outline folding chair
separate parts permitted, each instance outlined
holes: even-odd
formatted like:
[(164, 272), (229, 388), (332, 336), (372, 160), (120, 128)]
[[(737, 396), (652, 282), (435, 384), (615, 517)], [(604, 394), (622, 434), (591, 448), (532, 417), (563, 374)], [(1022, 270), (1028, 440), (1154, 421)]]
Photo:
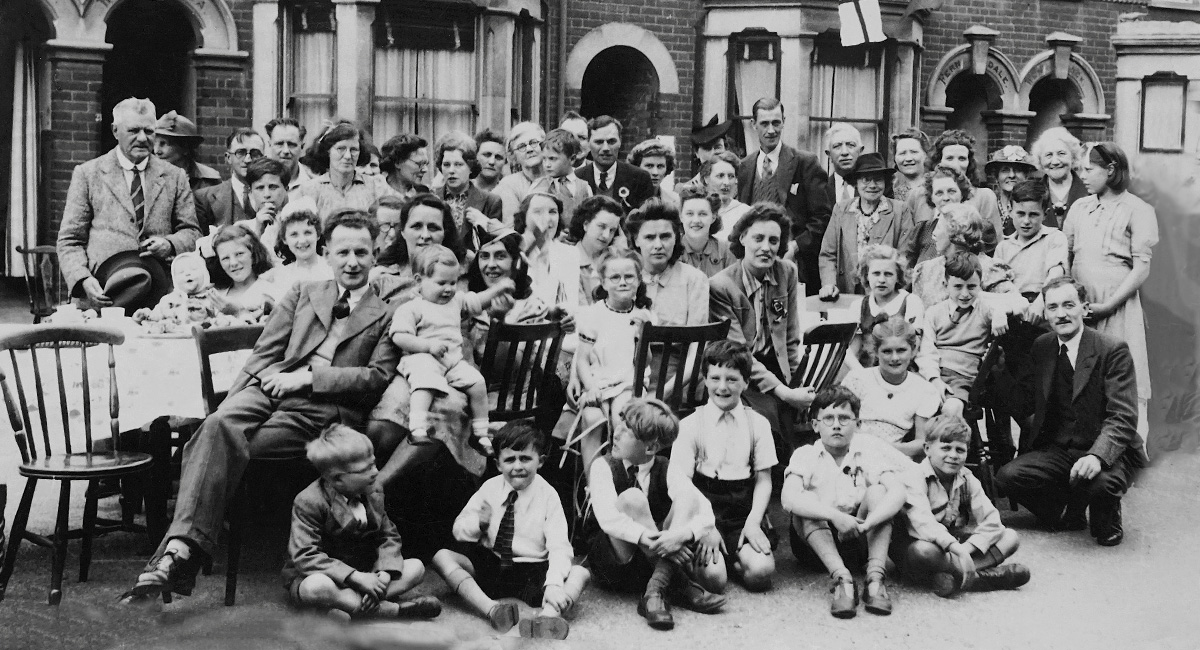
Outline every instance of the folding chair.
[[(144, 532), (145, 528), (132, 524), (132, 513), (125, 511), (121, 521), (102, 519), (97, 516), (99, 486), (102, 479), (125, 478), (149, 472), (151, 461), (149, 454), (120, 451), (119, 406), (114, 347), (125, 342), (123, 332), (98, 325), (38, 325), (0, 336), (0, 352), (7, 351), (16, 388), (15, 396), (4, 370), (0, 366), (0, 382), (7, 414), (22, 460), (18, 470), (27, 481), (13, 524), (11, 538), (0, 574), (0, 601), (4, 596), (23, 540), (54, 550), (48, 604), (58, 605), (62, 598), (62, 583), (68, 540), (82, 539), (78, 581), (88, 581), (94, 536), (114, 531)], [(108, 420), (113, 452), (95, 452), (92, 428), (92, 402), (87, 350), (97, 346), (107, 346)], [(39, 479), (60, 481), (60, 490), (55, 531), (47, 537), (26, 530), (33, 498)], [(83, 448), (76, 452), (73, 446), (68, 388), (75, 389), (77, 380), (82, 394)], [(87, 481), (82, 529), (69, 530), (70, 486), (73, 481)], [(80, 354), (81, 377), (66, 377), (63, 362), (64, 355)], [(51, 432), (49, 411), (56, 391), (61, 413), (61, 431)], [(27, 356), (33, 372), (29, 382), (23, 381), (20, 359)], [(36, 414), (43, 444), (40, 452), (31, 413)], [(62, 436), (60, 447), (52, 445), (52, 434)], [(50, 384), (56, 389), (47, 394)], [(52, 359), (45, 358), (52, 350)]]

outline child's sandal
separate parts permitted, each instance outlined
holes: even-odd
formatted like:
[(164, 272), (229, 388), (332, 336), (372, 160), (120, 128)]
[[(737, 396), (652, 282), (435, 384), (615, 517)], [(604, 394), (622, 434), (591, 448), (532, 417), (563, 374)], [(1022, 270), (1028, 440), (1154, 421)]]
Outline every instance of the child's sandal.
[(502, 633), (507, 631), (517, 624), (520, 619), (519, 614), (519, 606), (517, 601), (507, 599), (499, 601), (489, 612), (487, 616), (493, 628), (497, 631)]
[(520, 636), (524, 638), (532, 638), (565, 640), (569, 633), (569, 624), (565, 619), (555, 616), (538, 616), (532, 619), (523, 619), (519, 621), (519, 628)]

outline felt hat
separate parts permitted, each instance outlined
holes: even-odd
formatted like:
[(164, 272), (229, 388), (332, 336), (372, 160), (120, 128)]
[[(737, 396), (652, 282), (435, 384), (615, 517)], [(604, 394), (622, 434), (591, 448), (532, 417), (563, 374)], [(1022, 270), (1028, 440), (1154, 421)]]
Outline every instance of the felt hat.
[(155, 135), (161, 135), (184, 139), (188, 139), (197, 144), (203, 141), (203, 137), (198, 134), (198, 130), (194, 122), (185, 117), (178, 115), (176, 111), (170, 111), (157, 120), (154, 131)]
[(995, 174), (1001, 166), (1008, 165), (1023, 169), (1028, 173), (1038, 171), (1032, 157), (1023, 147), (1016, 145), (1008, 145), (994, 152), (985, 166), (985, 174)]
[(124, 307), (129, 311), (142, 307), (153, 307), (158, 298), (170, 291), (171, 280), (164, 265), (154, 257), (143, 257), (138, 250), (126, 250), (118, 253), (104, 260), (93, 274), (103, 287), (105, 295), (112, 300), (113, 306)]
[(853, 168), (843, 176), (847, 183), (855, 183), (859, 175), (866, 174), (894, 174), (896, 169), (887, 165), (882, 155), (878, 153), (871, 152), (860, 155), (856, 161)]
[(717, 115), (714, 115), (707, 124), (693, 126), (691, 131), (690, 138), (694, 146), (698, 146), (710, 143), (725, 136), (732, 126), (732, 121), (719, 122)]

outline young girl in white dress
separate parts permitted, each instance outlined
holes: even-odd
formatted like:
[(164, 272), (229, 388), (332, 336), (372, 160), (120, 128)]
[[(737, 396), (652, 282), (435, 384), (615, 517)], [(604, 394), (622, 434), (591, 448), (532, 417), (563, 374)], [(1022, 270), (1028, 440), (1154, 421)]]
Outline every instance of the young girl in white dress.
[(906, 269), (895, 248), (877, 243), (866, 248), (858, 265), (858, 273), (861, 284), (866, 288), (867, 295), (858, 302), (859, 326), (850, 344), (845, 362), (848, 369), (874, 366), (876, 362), (873, 352), (866, 341), (875, 325), (885, 322), (896, 315), (917, 327), (924, 321), (924, 306), (920, 298), (904, 289), (906, 282)]
[(332, 271), (323, 256), (324, 243), (316, 204), (310, 197), (303, 197), (287, 204), (279, 218), (279, 232), (281, 236), (276, 245), (276, 252), (283, 264), (265, 273), (260, 279), (267, 284), (267, 290), (277, 302), (292, 286), (301, 282), (333, 280)]

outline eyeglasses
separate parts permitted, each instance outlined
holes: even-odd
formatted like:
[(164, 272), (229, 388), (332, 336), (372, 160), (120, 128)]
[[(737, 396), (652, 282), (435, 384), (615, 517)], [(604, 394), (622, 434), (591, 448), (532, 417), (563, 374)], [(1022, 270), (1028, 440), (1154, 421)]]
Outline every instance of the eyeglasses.
[(634, 283), (638, 281), (638, 276), (633, 274), (613, 274), (605, 276), (606, 281), (617, 283), (622, 282)]
[(857, 418), (851, 415), (837, 414), (828, 414), (819, 418), (819, 422), (827, 426), (831, 426), (835, 424), (845, 425), (857, 420)]
[(231, 156), (240, 159), (248, 157), (252, 160), (258, 160), (264, 156), (264, 152), (259, 149), (237, 149), (237, 150), (226, 152)]
[(381, 234), (394, 232), (399, 229), (400, 225), (397, 223), (379, 223), (379, 230)]
[(516, 150), (524, 150), (540, 148), (543, 142), (544, 141), (535, 139), (522, 144), (515, 144), (513, 148)]

